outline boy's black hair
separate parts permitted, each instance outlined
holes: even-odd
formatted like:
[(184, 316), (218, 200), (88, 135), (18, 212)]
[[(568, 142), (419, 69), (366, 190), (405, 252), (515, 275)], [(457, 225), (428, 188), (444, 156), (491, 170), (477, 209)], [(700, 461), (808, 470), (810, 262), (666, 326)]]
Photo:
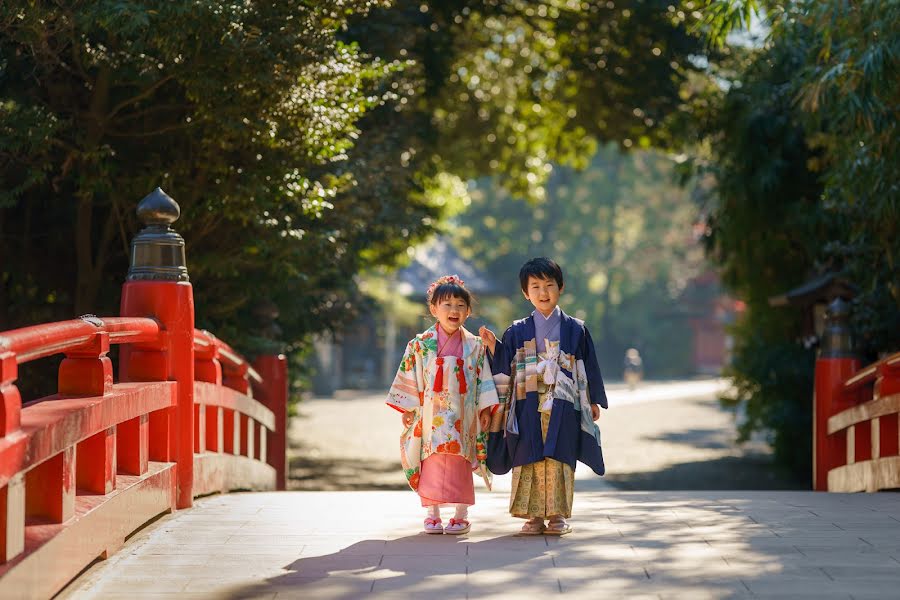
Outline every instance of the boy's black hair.
[(562, 268), (552, 259), (545, 257), (538, 257), (528, 260), (521, 268), (519, 274), (520, 284), (522, 291), (527, 293), (528, 277), (534, 277), (540, 279), (554, 279), (561, 290), (564, 284)]
[(463, 286), (456, 283), (449, 282), (438, 285), (434, 290), (430, 302), (433, 306), (448, 298), (461, 298), (471, 309), (473, 302), (473, 295)]

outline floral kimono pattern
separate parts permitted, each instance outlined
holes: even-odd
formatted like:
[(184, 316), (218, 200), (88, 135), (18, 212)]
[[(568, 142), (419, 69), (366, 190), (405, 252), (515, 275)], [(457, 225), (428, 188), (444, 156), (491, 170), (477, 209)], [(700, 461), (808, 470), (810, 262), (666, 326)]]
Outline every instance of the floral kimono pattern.
[(482, 475), (489, 490), (491, 485), (491, 475), (486, 466), (486, 432), (481, 431), (478, 416), (481, 410), (496, 405), (499, 401), (490, 371), (483, 377), (485, 366), (485, 350), (480, 338), (462, 328), (463, 342), (462, 357), (438, 357), (436, 325), (409, 341), (397, 373), (388, 394), (387, 404), (401, 412), (414, 411), (414, 420), (401, 434), (401, 463), (411, 489), (417, 490), (421, 462), (436, 452), (462, 456)]

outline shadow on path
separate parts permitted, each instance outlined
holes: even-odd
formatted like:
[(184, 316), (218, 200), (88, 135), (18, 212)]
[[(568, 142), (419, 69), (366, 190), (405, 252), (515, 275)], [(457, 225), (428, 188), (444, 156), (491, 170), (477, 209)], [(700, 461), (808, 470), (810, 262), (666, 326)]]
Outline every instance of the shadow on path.
[(292, 456), (289, 461), (288, 486), (290, 490), (356, 491), (363, 490), (408, 490), (405, 480), (397, 474), (403, 472), (400, 461), (388, 461), (371, 458), (367, 459), (328, 457)]
[[(674, 464), (661, 469), (645, 472), (615, 473), (607, 473), (604, 479), (607, 483), (619, 489), (631, 491), (666, 490), (807, 490), (808, 486), (805, 482), (793, 479), (777, 471), (774, 467), (770, 456), (761, 454), (748, 454), (746, 455)], [(586, 486), (582, 489), (590, 489), (589, 481), (585, 481)]]
[(330, 554), (300, 558), (284, 567), (287, 573), (253, 585), (234, 590), (225, 596), (229, 600), (241, 600), (269, 597), (276, 592), (278, 597), (355, 597), (366, 593), (407, 594), (411, 597), (462, 598), (484, 595), (502, 595), (507, 589), (506, 580), (530, 577), (546, 569), (548, 591), (555, 593), (561, 591), (560, 584), (551, 571), (556, 565), (554, 548), (560, 540), (537, 536), (522, 537), (509, 535), (478, 541), (470, 541), (464, 536), (419, 534), (395, 539), (374, 539), (357, 542)]

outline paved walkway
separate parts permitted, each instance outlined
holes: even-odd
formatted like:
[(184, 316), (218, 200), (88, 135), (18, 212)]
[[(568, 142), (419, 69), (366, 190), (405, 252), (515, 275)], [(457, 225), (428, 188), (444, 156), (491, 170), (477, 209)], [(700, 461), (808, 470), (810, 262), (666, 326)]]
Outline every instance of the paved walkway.
[(900, 597), (900, 496), (892, 493), (845, 495), (804, 492), (666, 492), (576, 491), (574, 533), (562, 538), (513, 536), (520, 522), (506, 516), (506, 493), (480, 493), (472, 513), (473, 531), (469, 536), (430, 536), (417, 532), (421, 514), (414, 495), (406, 492), (285, 492), (215, 496), (200, 500), (194, 509), (170, 515), (136, 535), (118, 554), (93, 569), (62, 593), (62, 597), (109, 600), (291, 598), (528, 598), (564, 594), (570, 598), (742, 598), (879, 599)]
[[(594, 477), (586, 467), (575, 470), (577, 477), (585, 479), (585, 489), (669, 490), (704, 489), (783, 489), (797, 486), (776, 476), (772, 468), (769, 450), (761, 443), (735, 445), (736, 433), (733, 414), (720, 407), (716, 398), (727, 386), (722, 380), (647, 382), (633, 391), (620, 384), (607, 385), (610, 408), (601, 413), (600, 424), (608, 475), (603, 479)], [(298, 408), (299, 414), (291, 421), (290, 477), (289, 488), (299, 490), (407, 490), (399, 461), (398, 441), (401, 429), (400, 414), (384, 405), (385, 393), (345, 390), (332, 399), (306, 399)]]

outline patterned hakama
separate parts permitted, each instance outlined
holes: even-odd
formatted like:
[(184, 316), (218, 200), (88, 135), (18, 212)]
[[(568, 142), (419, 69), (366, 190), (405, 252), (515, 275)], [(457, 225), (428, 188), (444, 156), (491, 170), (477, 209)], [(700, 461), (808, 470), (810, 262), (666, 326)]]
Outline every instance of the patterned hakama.
[[(546, 458), (540, 461), (513, 468), (509, 511), (512, 516), (529, 519), (536, 517), (548, 518), (556, 515), (571, 518), (574, 489), (574, 469), (569, 465), (550, 458)], [(549, 392), (548, 386), (538, 377), (539, 406), (543, 403)], [(550, 412), (542, 412), (541, 417), (542, 438), (545, 442), (550, 418)]]

